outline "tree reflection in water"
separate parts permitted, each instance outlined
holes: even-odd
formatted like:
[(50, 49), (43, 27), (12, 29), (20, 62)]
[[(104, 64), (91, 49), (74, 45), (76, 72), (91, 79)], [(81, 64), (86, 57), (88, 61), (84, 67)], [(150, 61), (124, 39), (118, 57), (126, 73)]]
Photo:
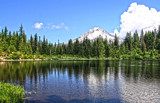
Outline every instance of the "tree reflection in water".
[[(107, 60), (105, 61), (46, 61), (24, 62), (0, 62), (0, 81), (15, 83), (19, 84), (24, 86), (26, 90), (30, 91), (31, 90), (35, 90), (38, 94), (33, 94), (34, 100), (46, 100), (46, 98), (55, 95), (64, 99), (64, 100), (81, 99), (90, 99), (92, 100), (101, 98), (106, 99), (116, 98), (118, 100), (131, 102), (139, 100), (145, 100), (149, 101), (145, 96), (153, 100), (150, 102), (156, 102), (156, 99), (159, 100), (158, 95), (160, 98), (159, 90), (156, 89), (160, 87), (160, 61), (145, 61), (117, 60)], [(151, 98), (152, 94), (157, 96)]]

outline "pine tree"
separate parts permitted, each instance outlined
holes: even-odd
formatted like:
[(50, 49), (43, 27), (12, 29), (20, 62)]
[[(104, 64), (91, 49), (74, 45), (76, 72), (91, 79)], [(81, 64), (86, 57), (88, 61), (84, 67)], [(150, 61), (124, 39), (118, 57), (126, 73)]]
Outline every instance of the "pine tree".
[(119, 40), (116, 34), (115, 33), (114, 45), (115, 43), (115, 48), (118, 49), (119, 47)]
[[(39, 56), (40, 55), (39, 48), (37, 46), (35, 53), (36, 56)], [(49, 51), (48, 52), (49, 54)]]
[(127, 33), (127, 35), (126, 35), (124, 43), (126, 44), (124, 45), (129, 47), (128, 48), (131, 52), (132, 50), (132, 48), (133, 44), (132, 46), (133, 39), (132, 41), (131, 33)]
[(47, 43), (44, 35), (42, 45), (42, 54), (47, 54)]
[(16, 51), (16, 49), (14, 45), (10, 45), (8, 48), (8, 51), (11, 55), (11, 53)]
[(66, 54), (67, 52), (67, 48), (65, 44), (63, 42), (62, 46), (63, 50), (63, 54)]
[(85, 57), (90, 58), (91, 54), (91, 46), (90, 39), (89, 41), (86, 37), (83, 41), (84, 54)]
[(71, 38), (68, 43), (68, 48), (67, 46), (68, 50), (67, 48), (68, 54), (73, 54), (73, 44)]
[(146, 45), (144, 41), (143, 40), (142, 47), (142, 52), (144, 52), (145, 54), (146, 49)]
[(83, 42), (82, 42), (78, 45), (80, 45), (80, 49), (79, 54), (81, 57), (84, 57), (84, 51)]
[(160, 40), (159, 38), (156, 42), (156, 46), (158, 46), (156, 48), (160, 54)]
[(143, 40), (144, 40), (143, 37), (144, 33), (142, 28), (140, 38), (140, 45), (142, 48)]
[(16, 46), (15, 46), (17, 50), (18, 52), (19, 50), (19, 46), (20, 42), (18, 32), (16, 32)]
[(23, 40), (23, 44), (24, 42), (26, 44), (27, 42), (27, 38), (25, 32), (23, 32), (22, 36)]
[(4, 34), (4, 38), (6, 38), (8, 33), (8, 30), (6, 26), (5, 27)]
[(11, 31), (9, 31), (9, 36), (8, 34), (9, 38), (9, 39), (8, 43), (10, 41), (12, 36)]
[(48, 54), (50, 54), (49, 45), (48, 39), (46, 39), (46, 54), (50, 55)]
[(56, 49), (56, 53), (57, 55), (60, 54), (60, 44), (58, 39), (58, 44)]
[(2, 56), (3, 50), (3, 44), (1, 40), (0, 41), (0, 56)]
[(145, 34), (144, 37), (144, 41), (146, 45), (147, 50), (152, 50), (153, 48), (154, 41), (154, 37), (151, 32), (149, 32)]
[(98, 51), (97, 49), (98, 53), (98, 57), (100, 58), (105, 56), (105, 50), (102, 38), (98, 38), (97, 42), (98, 46)]
[(123, 43), (120, 48), (120, 51), (121, 55), (125, 54), (125, 49), (126, 51), (125, 46)]
[(77, 55), (79, 54), (80, 49), (79, 40), (77, 38), (76, 41), (74, 44), (74, 54)]
[(34, 47), (33, 52), (34, 54), (37, 50), (38, 45), (38, 41), (37, 32), (34, 37)]
[(137, 31), (137, 29), (134, 34), (133, 39), (134, 48), (137, 49), (135, 48), (139, 47), (139, 37)]
[(27, 46), (23, 41), (23, 39), (22, 39), (19, 45), (19, 51), (20, 51), (25, 54), (26, 54), (27, 50)]
[(22, 38), (23, 32), (24, 34), (22, 23), (19, 30), (20, 33), (19, 33)]
[(8, 48), (8, 44), (6, 40), (4, 39), (2, 42), (2, 47), (4, 52), (6, 52)]
[(156, 38), (159, 39), (160, 39), (160, 27), (159, 25), (158, 32), (158, 33)]
[(32, 50), (31, 43), (29, 43), (31, 42), (27, 43), (27, 53), (28, 55), (33, 53)]
[(153, 41), (152, 50), (154, 50), (156, 46), (156, 43), (155, 45), (156, 41), (156, 36), (154, 31), (152, 31)]
[(11, 37), (10, 44), (10, 45), (14, 45), (16, 48), (17, 43), (17, 39), (16, 35), (14, 35)]
[(105, 56), (108, 57), (109, 57), (110, 53), (109, 49), (109, 45), (107, 39), (104, 40), (105, 52)]
[(2, 28), (1, 34), (4, 34), (4, 30)]
[(94, 57), (98, 57), (98, 50), (97, 52), (98, 48), (97, 40), (98, 39), (94, 40), (93, 45), (92, 52), (93, 50), (92, 56)]
[(86, 48), (87, 56), (86, 57), (90, 58), (91, 54), (91, 44), (90, 40), (87, 39), (87, 50)]
[(63, 48), (61, 45), (59, 48), (60, 49), (60, 53), (58, 53), (62, 55), (64, 53)]
[(34, 52), (34, 43), (32, 35), (31, 35), (30, 39), (30, 43), (32, 50), (33, 54)]
[(38, 45), (39, 51), (41, 55), (42, 50), (41, 41), (41, 39), (39, 35)]
[(53, 55), (56, 55), (56, 49), (57, 47), (56, 42), (53, 47)]

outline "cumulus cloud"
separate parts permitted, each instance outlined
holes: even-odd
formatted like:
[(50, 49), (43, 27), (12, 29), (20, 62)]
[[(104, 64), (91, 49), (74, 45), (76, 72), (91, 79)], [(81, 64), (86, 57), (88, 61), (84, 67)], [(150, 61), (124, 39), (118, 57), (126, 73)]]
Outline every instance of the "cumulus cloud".
[(43, 23), (35, 23), (33, 27), (36, 29), (41, 29), (43, 25)]
[(52, 28), (55, 29), (62, 29), (69, 30), (68, 26), (67, 26), (63, 23), (62, 23), (58, 25), (52, 25)]
[(125, 37), (127, 32), (131, 32), (132, 34), (137, 30), (139, 34), (140, 34), (140, 33), (142, 29), (146, 32), (146, 31), (151, 30), (158, 29), (158, 27), (160, 24), (160, 12), (158, 11), (154, 8), (150, 8), (144, 5), (141, 5), (136, 3), (132, 3), (126, 12), (125, 12), (121, 15), (121, 19), (120, 22), (121, 22), (120, 26), (120, 30), (119, 32), (116, 28), (114, 31), (114, 33), (118, 34), (119, 36), (123, 38)]

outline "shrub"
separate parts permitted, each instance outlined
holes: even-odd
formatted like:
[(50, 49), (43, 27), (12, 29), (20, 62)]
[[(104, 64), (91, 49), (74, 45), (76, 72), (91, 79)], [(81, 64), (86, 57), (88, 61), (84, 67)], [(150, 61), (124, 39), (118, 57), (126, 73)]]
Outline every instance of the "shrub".
[(122, 57), (120, 58), (124, 59), (128, 59), (130, 57), (126, 54), (124, 54), (120, 56)]
[(8, 48), (8, 52), (11, 53), (16, 51), (16, 49), (14, 45), (10, 45)]
[(144, 57), (142, 58), (146, 59), (150, 59), (150, 55), (144, 55)]
[(29, 56), (25, 55), (24, 54), (23, 59), (28, 59), (28, 57)]
[(160, 59), (160, 54), (159, 54), (155, 56), (156, 59)]
[(144, 58), (140, 55), (136, 53), (134, 56), (134, 57), (136, 60), (140, 60)]
[(30, 56), (29, 54), (27, 58), (29, 59), (33, 59), (33, 55), (30, 54)]
[(0, 82), (0, 102), (3, 103), (16, 103), (22, 101), (22, 100), (24, 96), (24, 92), (25, 94), (24, 88), (20, 86), (15, 86), (12, 84), (8, 83), (4, 83)]
[(12, 59), (19, 59), (21, 55), (19, 54), (12, 54), (11, 58), (12, 56)]
[(45, 57), (44, 56), (40, 56), (39, 59), (45, 59)]

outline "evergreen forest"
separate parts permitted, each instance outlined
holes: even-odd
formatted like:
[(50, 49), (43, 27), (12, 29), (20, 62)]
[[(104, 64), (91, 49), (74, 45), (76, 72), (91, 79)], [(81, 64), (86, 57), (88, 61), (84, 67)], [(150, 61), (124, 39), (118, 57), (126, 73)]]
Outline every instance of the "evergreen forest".
[(23, 31), (23, 26), (21, 25), (18, 31), (14, 32), (8, 31), (7, 27), (4, 28), (0, 33), (0, 58), (7, 59), (85, 59), (83, 58), (90, 59), (160, 59), (160, 25), (158, 30), (151, 31), (145, 32), (142, 29), (140, 35), (136, 30), (132, 35), (129, 31), (126, 35), (123, 43), (119, 43), (119, 39), (115, 33), (115, 40), (113, 41), (107, 41), (107, 39), (104, 39), (104, 40), (100, 37), (93, 41), (88, 40), (90, 39), (85, 38), (82, 42), (78, 41), (78, 39), (74, 42), (70, 39), (67, 44), (61, 43), (52, 43), (48, 41), (45, 37), (44, 35), (43, 38), (42, 38), (36, 34), (31, 36), (27, 40), (27, 37), (24, 30)]

